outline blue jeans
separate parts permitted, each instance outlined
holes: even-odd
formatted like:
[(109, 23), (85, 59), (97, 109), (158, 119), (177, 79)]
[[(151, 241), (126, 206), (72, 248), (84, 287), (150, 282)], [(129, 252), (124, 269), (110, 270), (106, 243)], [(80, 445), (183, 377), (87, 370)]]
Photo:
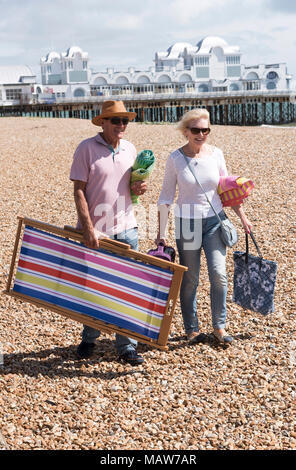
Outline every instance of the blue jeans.
[[(138, 233), (137, 228), (133, 228), (109, 237), (121, 242), (128, 243), (132, 249), (137, 250), (138, 248)], [(121, 355), (130, 350), (136, 349), (137, 345), (137, 341), (131, 338), (117, 334), (115, 343), (118, 354)], [(89, 343), (94, 343), (96, 338), (100, 337), (100, 331), (91, 327), (84, 325), (82, 336), (82, 341)]]
[[(180, 264), (188, 267), (188, 270), (184, 274), (180, 292), (181, 309), (182, 313), (185, 331), (187, 335), (195, 331), (199, 331), (196, 304), (196, 294), (199, 281), (201, 248), (204, 250), (207, 262), (210, 285), (210, 291), (212, 322), (213, 328), (221, 329), (225, 328), (226, 314), (227, 279), (226, 270), (226, 247), (220, 237), (219, 223), (216, 216), (203, 219), (188, 219), (176, 218), (176, 241), (180, 259)], [(223, 221), (226, 217), (223, 211), (219, 215)], [(200, 243), (193, 243), (200, 238)]]

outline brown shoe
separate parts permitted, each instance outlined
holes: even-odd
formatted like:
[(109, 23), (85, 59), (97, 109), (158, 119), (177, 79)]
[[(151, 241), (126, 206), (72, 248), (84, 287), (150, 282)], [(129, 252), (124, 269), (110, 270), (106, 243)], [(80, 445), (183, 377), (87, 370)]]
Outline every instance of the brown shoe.
[(200, 333), (196, 331), (194, 331), (188, 335), (187, 336), (187, 341), (191, 344), (195, 344), (203, 342), (205, 342), (206, 338), (206, 336), (204, 333)]

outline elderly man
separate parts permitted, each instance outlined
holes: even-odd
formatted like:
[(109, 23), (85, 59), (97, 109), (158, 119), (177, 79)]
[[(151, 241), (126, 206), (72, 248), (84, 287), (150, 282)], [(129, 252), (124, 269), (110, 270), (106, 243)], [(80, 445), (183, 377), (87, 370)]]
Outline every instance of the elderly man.
[[(131, 168), (137, 155), (134, 145), (122, 138), (129, 122), (135, 118), (136, 113), (127, 111), (122, 101), (107, 101), (103, 103), (101, 114), (92, 119), (92, 123), (101, 127), (102, 131), (95, 136), (81, 142), (75, 152), (69, 178), (74, 182), (74, 196), (78, 217), (78, 228), (83, 230), (84, 244), (90, 248), (98, 248), (99, 244), (98, 239), (107, 236), (130, 245), (132, 249), (138, 249), (137, 225), (132, 206), (130, 191), (130, 180)], [(136, 352), (137, 342), (133, 339), (116, 334), (116, 348), (120, 359), (133, 365), (137, 365), (143, 363), (143, 357)], [(101, 334), (98, 330), (84, 325), (81, 342), (77, 350), (78, 358), (88, 358), (92, 356), (96, 338)], [(137, 181), (132, 186), (133, 192), (137, 195), (143, 194), (146, 190), (146, 182)]]

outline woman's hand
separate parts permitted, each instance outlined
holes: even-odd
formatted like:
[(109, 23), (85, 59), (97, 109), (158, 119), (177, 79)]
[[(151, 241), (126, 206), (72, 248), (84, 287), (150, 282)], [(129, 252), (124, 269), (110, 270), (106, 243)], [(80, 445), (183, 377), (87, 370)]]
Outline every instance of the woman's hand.
[(144, 181), (136, 181), (131, 184), (131, 189), (133, 193), (137, 196), (144, 194), (147, 190), (147, 183)]
[(164, 238), (160, 238), (160, 236), (158, 235), (155, 240), (155, 242), (157, 246), (161, 243), (165, 245), (166, 245), (166, 239)]
[(241, 219), (243, 227), (246, 233), (250, 233), (252, 226), (252, 225), (248, 218), (246, 217), (245, 217)]
[(241, 220), (243, 227), (246, 233), (250, 233), (252, 226), (251, 222), (249, 220), (245, 214), (243, 209), (241, 205), (237, 205), (239, 206), (233, 206), (232, 208), (237, 215)]

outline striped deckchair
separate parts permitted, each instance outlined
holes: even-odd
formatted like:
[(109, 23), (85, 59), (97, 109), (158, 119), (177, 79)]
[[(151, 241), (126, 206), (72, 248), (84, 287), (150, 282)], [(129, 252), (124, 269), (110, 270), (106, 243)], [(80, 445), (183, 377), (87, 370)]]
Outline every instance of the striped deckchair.
[[(106, 239), (101, 241), (99, 250), (90, 249), (81, 243), (82, 235), (76, 232), (20, 217), (19, 224), (6, 292), (13, 296), (47, 308), (85, 324), (109, 333), (114, 332), (127, 335), (165, 350), (176, 301), (185, 267), (131, 250), (128, 245)], [(16, 273), (14, 274), (20, 236), (24, 227)], [(11, 289), (13, 277), (15, 281)]]

